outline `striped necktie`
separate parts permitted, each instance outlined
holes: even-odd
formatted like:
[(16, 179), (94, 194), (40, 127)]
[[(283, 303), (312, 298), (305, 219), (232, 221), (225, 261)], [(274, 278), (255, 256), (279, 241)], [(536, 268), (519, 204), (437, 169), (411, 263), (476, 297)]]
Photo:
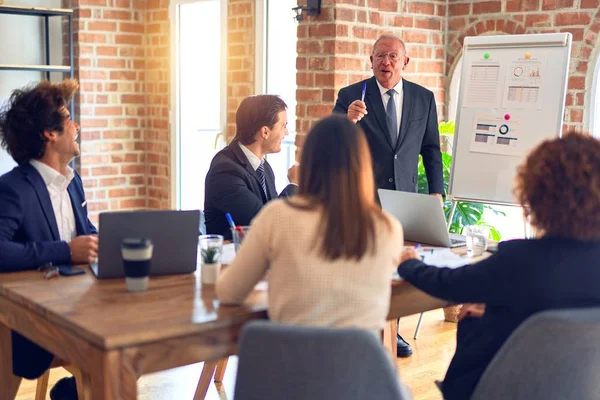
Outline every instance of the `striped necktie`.
[(259, 166), (256, 171), (258, 177), (267, 200), (269, 199), (267, 190), (266, 185), (265, 175), (264, 164), (264, 160), (262, 160)]

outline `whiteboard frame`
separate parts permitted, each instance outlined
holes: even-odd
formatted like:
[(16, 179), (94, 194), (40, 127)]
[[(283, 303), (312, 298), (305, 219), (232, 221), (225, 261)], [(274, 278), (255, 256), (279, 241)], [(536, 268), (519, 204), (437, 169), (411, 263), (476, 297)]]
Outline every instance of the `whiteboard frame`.
[[(558, 119), (557, 126), (558, 137), (562, 137), (562, 126), (565, 119), (565, 104), (568, 87), (569, 67), (571, 56), (570, 51), (572, 43), (572, 35), (569, 31), (565, 33), (531, 34), (465, 37), (462, 52), (462, 59), (461, 82), (463, 82), (463, 76), (468, 70), (466, 51), (474, 49), (499, 49), (529, 47), (567, 47), (569, 51), (566, 58), (564, 67), (566, 72), (564, 81), (562, 86), (559, 107), (561, 118)], [(451, 201), (462, 201), (466, 202), (510, 206), (522, 206), (517, 202), (505, 202), (493, 200), (477, 198), (472, 198), (453, 195), (454, 173), (455, 166), (454, 157), (457, 152), (457, 146), (461, 109), (462, 111), (463, 93), (459, 86), (458, 109), (456, 114), (455, 133), (453, 140), (453, 147), (454, 151), (453, 160), (451, 167), (447, 199)]]

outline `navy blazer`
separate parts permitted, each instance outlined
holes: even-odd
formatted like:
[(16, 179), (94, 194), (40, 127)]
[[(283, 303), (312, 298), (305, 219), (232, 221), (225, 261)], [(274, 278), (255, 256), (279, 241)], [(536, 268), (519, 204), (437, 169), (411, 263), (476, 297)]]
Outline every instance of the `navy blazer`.
[[(225, 240), (232, 240), (232, 235), (225, 214), (230, 213), (235, 223), (242, 226), (249, 225), (251, 221), (268, 201), (278, 197), (275, 186), (275, 179), (273, 171), (266, 159), (264, 164), (267, 195), (265, 195), (255, 170), (240, 147), (238, 141), (234, 140), (214, 156), (205, 180), (205, 197), (204, 214), (207, 233), (223, 235)], [(296, 185), (288, 185), (279, 196), (286, 197), (295, 194)]]
[[(442, 386), (445, 400), (469, 399), (484, 370), (512, 332), (528, 317), (540, 311), (551, 309), (600, 306), (600, 240), (584, 241), (562, 237), (546, 237), (538, 239), (508, 241), (500, 243), (497, 253), (480, 262), (454, 269), (429, 266), (417, 260), (409, 260), (401, 264), (398, 269), (399, 275), (412, 284), (430, 295), (457, 303), (486, 303), (485, 315), (480, 319), (467, 318), (459, 323), (456, 353), (451, 362)], [(467, 327), (467, 331), (461, 335), (461, 330)]]
[(363, 84), (367, 84), (365, 99), (368, 114), (357, 124), (365, 131), (371, 152), (376, 186), (379, 188), (412, 192), (417, 192), (418, 156), (422, 155), (430, 192), (444, 194), (443, 175), (436, 105), (433, 93), (421, 86), (403, 79), (403, 104), (398, 136), (395, 149), (392, 145), (386, 119), (386, 114), (376, 78), (373, 77), (341, 89), (333, 111), (347, 115), (348, 107), (353, 101), (361, 99)]
[[(71, 264), (71, 255), (68, 243), (60, 240), (57, 223), (47, 187), (38, 171), (28, 163), (17, 167), (0, 177), (0, 272), (34, 269), (48, 262), (58, 265)], [(88, 218), (84, 191), (80, 176), (76, 172), (74, 177), (67, 189), (71, 199), (75, 219), (77, 235), (97, 234), (97, 230)]]

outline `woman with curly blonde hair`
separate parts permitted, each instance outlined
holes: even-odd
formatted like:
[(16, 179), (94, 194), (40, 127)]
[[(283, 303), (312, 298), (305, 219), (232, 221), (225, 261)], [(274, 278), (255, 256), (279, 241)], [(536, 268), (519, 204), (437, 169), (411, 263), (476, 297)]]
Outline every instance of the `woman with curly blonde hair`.
[(441, 387), (446, 400), (469, 399), (482, 374), (496, 353), (516, 327), (534, 313), (550, 309), (600, 306), (600, 269), (598, 263), (600, 259), (600, 141), (588, 135), (569, 132), (565, 137), (545, 141), (532, 151), (517, 172), (515, 194), (531, 224), (539, 234), (535, 239), (514, 240), (500, 243), (497, 253), (480, 262), (455, 269), (428, 266), (417, 259), (414, 249), (405, 249), (398, 271), (402, 277), (430, 295), (458, 303), (481, 303), (464, 309), (458, 326), (456, 351)]

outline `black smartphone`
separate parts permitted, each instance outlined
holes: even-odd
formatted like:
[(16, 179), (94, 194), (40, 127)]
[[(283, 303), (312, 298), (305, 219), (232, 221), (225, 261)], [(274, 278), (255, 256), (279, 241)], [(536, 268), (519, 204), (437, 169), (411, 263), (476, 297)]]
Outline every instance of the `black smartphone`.
[(62, 276), (72, 276), (76, 275), (85, 274), (85, 271), (82, 269), (74, 266), (64, 265), (60, 265), (59, 267), (58, 265), (59, 274)]

